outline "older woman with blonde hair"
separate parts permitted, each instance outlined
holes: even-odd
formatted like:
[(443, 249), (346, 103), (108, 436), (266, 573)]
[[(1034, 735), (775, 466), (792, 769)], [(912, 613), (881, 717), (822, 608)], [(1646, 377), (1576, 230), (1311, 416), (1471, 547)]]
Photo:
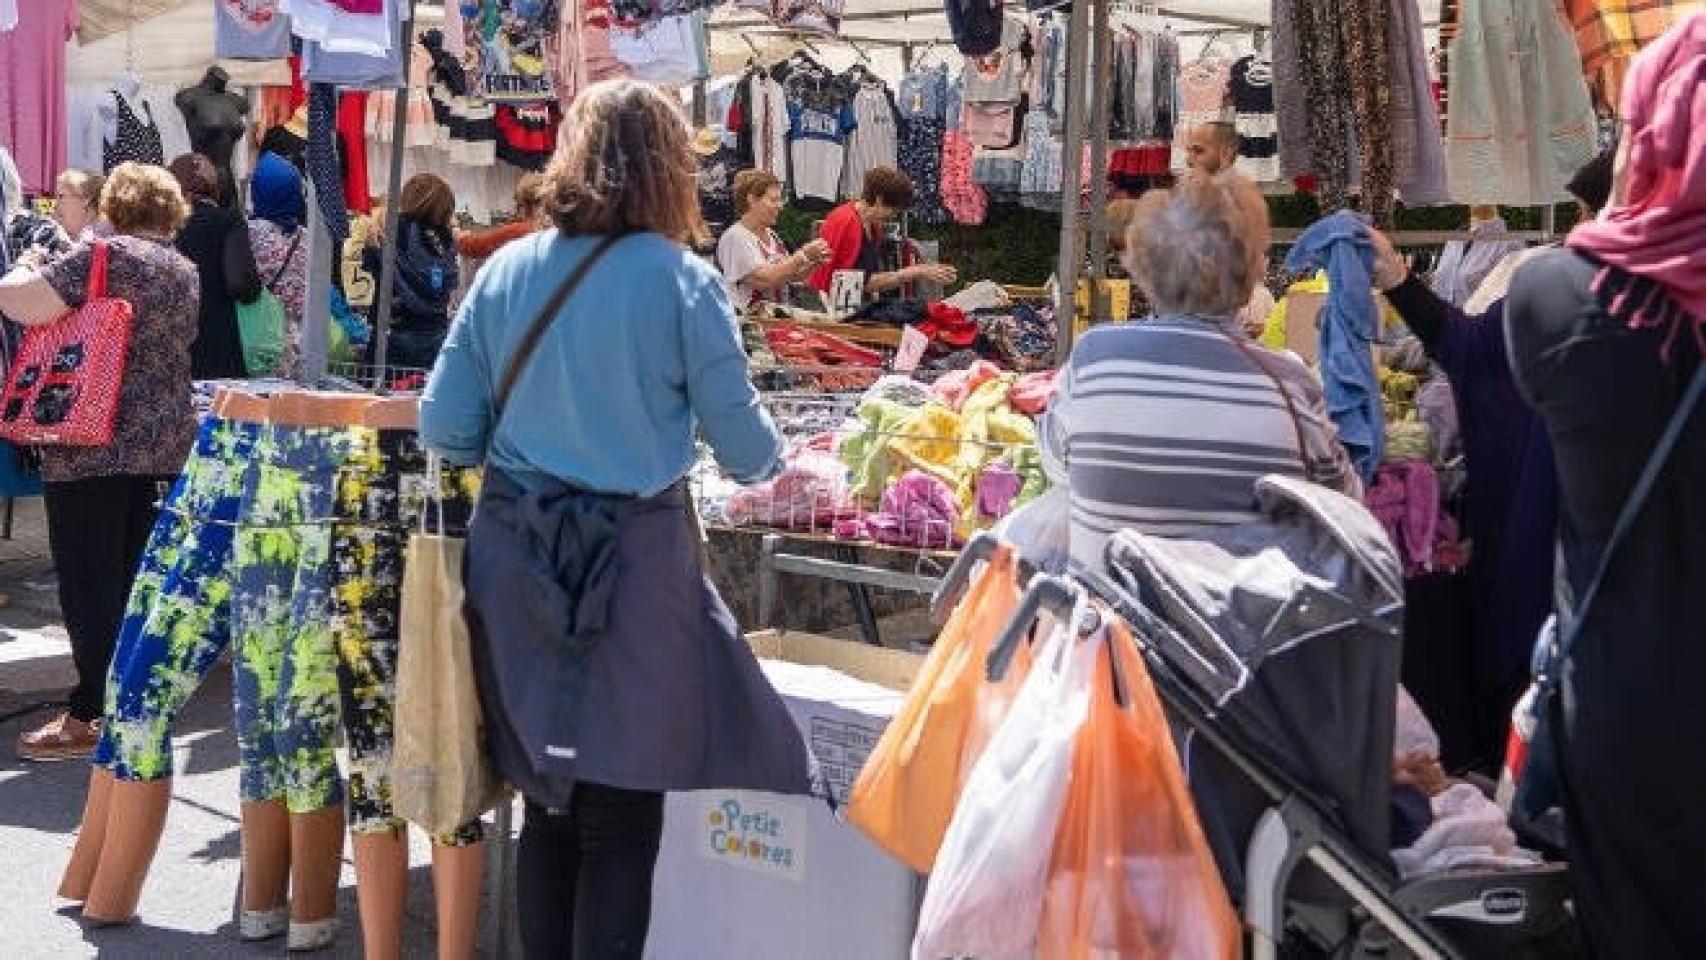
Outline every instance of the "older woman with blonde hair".
[(704, 572), (683, 478), (696, 459), (696, 436), (702, 433), (728, 474), (743, 482), (761, 481), (778, 471), (783, 444), (751, 385), (725, 283), (688, 245), (704, 238), (688, 125), (670, 96), (647, 84), (616, 80), (583, 91), (564, 120), (565, 138), (547, 172), (543, 193), (555, 228), (508, 243), (477, 274), (429, 382), (421, 407), (421, 438), (454, 464), (486, 463), (482, 495), (469, 532), (465, 576), (475, 667), (493, 761), (528, 800), (519, 854), (518, 912), (526, 956), (577, 960), (639, 958), (646, 942), (665, 791), (729, 787), (801, 794), (809, 789), (804, 742)]
[[(42, 468), (50, 545), (78, 679), (65, 712), (19, 738), (18, 754), (33, 761), (87, 758), (95, 748), (109, 665), (135, 571), (152, 526), (161, 487), (177, 475), (194, 440), (195, 420), (191, 405), (191, 347), (196, 338), (200, 286), (196, 266), (173, 249), (172, 238), (188, 217), (189, 207), (175, 179), (162, 168), (126, 163), (114, 169), (102, 190), (100, 211), (115, 233), (105, 240), (107, 295), (132, 303), (134, 320), (112, 441), (102, 447), (42, 447)], [(96, 245), (83, 242), (37, 271), (21, 267), (0, 280), (0, 313), (29, 326), (49, 324), (86, 300), (96, 259)]]
[(1094, 329), (1077, 342), (1064, 371), (1043, 432), (1044, 455), (1052, 473), (1069, 484), (1071, 504), (1070, 556), (1075, 567), (1099, 571), (1107, 537), (1131, 526), (1151, 534), (1185, 536), (1257, 518), (1253, 483), (1264, 474), (1296, 475), (1354, 494), (1359, 486), (1325, 408), (1320, 386), (1301, 362), (1251, 342), (1238, 317), (1263, 275), (1270, 234), (1265, 204), (1255, 186), (1238, 174), (1187, 178), (1172, 190), (1148, 192), (1136, 205), (1127, 234), (1125, 263), (1154, 312), (1142, 322)]

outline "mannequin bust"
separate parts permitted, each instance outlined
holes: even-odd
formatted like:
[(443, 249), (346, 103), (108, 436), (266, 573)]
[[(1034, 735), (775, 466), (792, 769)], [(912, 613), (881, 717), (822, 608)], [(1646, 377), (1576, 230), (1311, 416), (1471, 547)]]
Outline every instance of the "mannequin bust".
[(193, 150), (209, 158), (219, 173), (224, 203), (229, 206), (238, 201), (231, 165), (234, 149), (247, 130), (248, 103), (246, 99), (226, 89), (229, 76), (221, 67), (211, 66), (197, 85), (183, 89), (176, 95), (175, 103), (183, 114)]

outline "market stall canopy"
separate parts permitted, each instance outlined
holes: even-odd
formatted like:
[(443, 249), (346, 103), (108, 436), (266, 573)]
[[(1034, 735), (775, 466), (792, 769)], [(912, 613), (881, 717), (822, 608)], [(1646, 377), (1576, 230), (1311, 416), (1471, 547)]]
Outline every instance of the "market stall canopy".
[[(161, 14), (186, 5), (187, 0), (79, 0), (80, 25), (77, 33), (80, 43), (91, 44)], [(203, 2), (202, 6), (212, 6)]]

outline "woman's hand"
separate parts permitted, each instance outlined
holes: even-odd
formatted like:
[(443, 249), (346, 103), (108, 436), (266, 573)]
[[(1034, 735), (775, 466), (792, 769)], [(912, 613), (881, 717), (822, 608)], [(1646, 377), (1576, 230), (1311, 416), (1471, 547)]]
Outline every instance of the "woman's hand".
[(906, 271), (910, 280), (931, 282), (942, 284), (951, 284), (957, 280), (957, 269), (951, 265), (939, 263), (924, 263), (909, 267)]
[(812, 267), (820, 265), (831, 256), (832, 250), (828, 242), (820, 238), (809, 241), (800, 248), (799, 252)]
[(1374, 252), (1373, 281), (1376, 288), (1383, 293), (1391, 290), (1402, 284), (1409, 277), (1409, 269), (1403, 258), (1390, 239), (1382, 232), (1372, 227), (1367, 227), (1367, 235)]

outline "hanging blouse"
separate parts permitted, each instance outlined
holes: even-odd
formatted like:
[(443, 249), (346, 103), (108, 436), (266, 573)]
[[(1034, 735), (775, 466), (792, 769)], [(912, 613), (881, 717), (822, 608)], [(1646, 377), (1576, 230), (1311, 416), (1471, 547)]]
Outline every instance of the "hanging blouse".
[(853, 198), (861, 195), (866, 174), (875, 167), (895, 167), (898, 159), (898, 130), (896, 110), (886, 87), (880, 84), (867, 84), (862, 86), (853, 101), (856, 125), (849, 137), (841, 190), (842, 198)]
[(165, 165), (162, 134), (153, 117), (152, 109), (146, 101), (142, 101), (142, 110), (147, 116), (146, 123), (126, 98), (115, 89), (112, 94), (117, 113), (115, 139), (103, 143), (103, 171), (109, 173), (120, 164), (130, 162), (159, 166)]
[(1273, 86), (1273, 66), (1270, 59), (1248, 54), (1232, 66), (1230, 82), (1235, 125), (1239, 139), (1239, 153), (1235, 168), (1255, 182), (1262, 183), (1274, 182), (1280, 180), (1278, 143)]
[(1203, 58), (1186, 65), (1179, 72), (1177, 86), (1179, 101), (1178, 121), (1174, 133), (1172, 165), (1175, 170), (1185, 170), (1187, 153), (1187, 137), (1193, 127), (1206, 123), (1228, 120), (1227, 110), (1230, 99), (1231, 62), (1218, 58)]
[(1463, 203), (1529, 206), (1564, 202), (1570, 197), (1564, 185), (1596, 152), (1596, 120), (1575, 45), (1553, 0), (1464, 0), (1460, 10), (1460, 32), (1449, 53), (1451, 92), (1448, 106), (1447, 169), (1453, 199)]
[(1050, 118), (1041, 110), (1029, 113), (1024, 122), (1025, 162), (1018, 189), (1028, 205), (1037, 206), (1045, 196), (1058, 198), (1063, 182), (1062, 160), (1064, 147), (1060, 138), (1053, 133)]
[[(66, 90), (66, 119), (68, 148), (66, 168), (103, 171), (108, 144), (118, 139), (117, 114), (113, 92), (108, 85), (77, 85)], [(176, 87), (150, 84), (144, 86), (129, 99), (132, 108), (148, 119), (161, 138), (161, 156), (168, 160), (192, 150), (184, 116), (173, 102), (177, 92)]]

